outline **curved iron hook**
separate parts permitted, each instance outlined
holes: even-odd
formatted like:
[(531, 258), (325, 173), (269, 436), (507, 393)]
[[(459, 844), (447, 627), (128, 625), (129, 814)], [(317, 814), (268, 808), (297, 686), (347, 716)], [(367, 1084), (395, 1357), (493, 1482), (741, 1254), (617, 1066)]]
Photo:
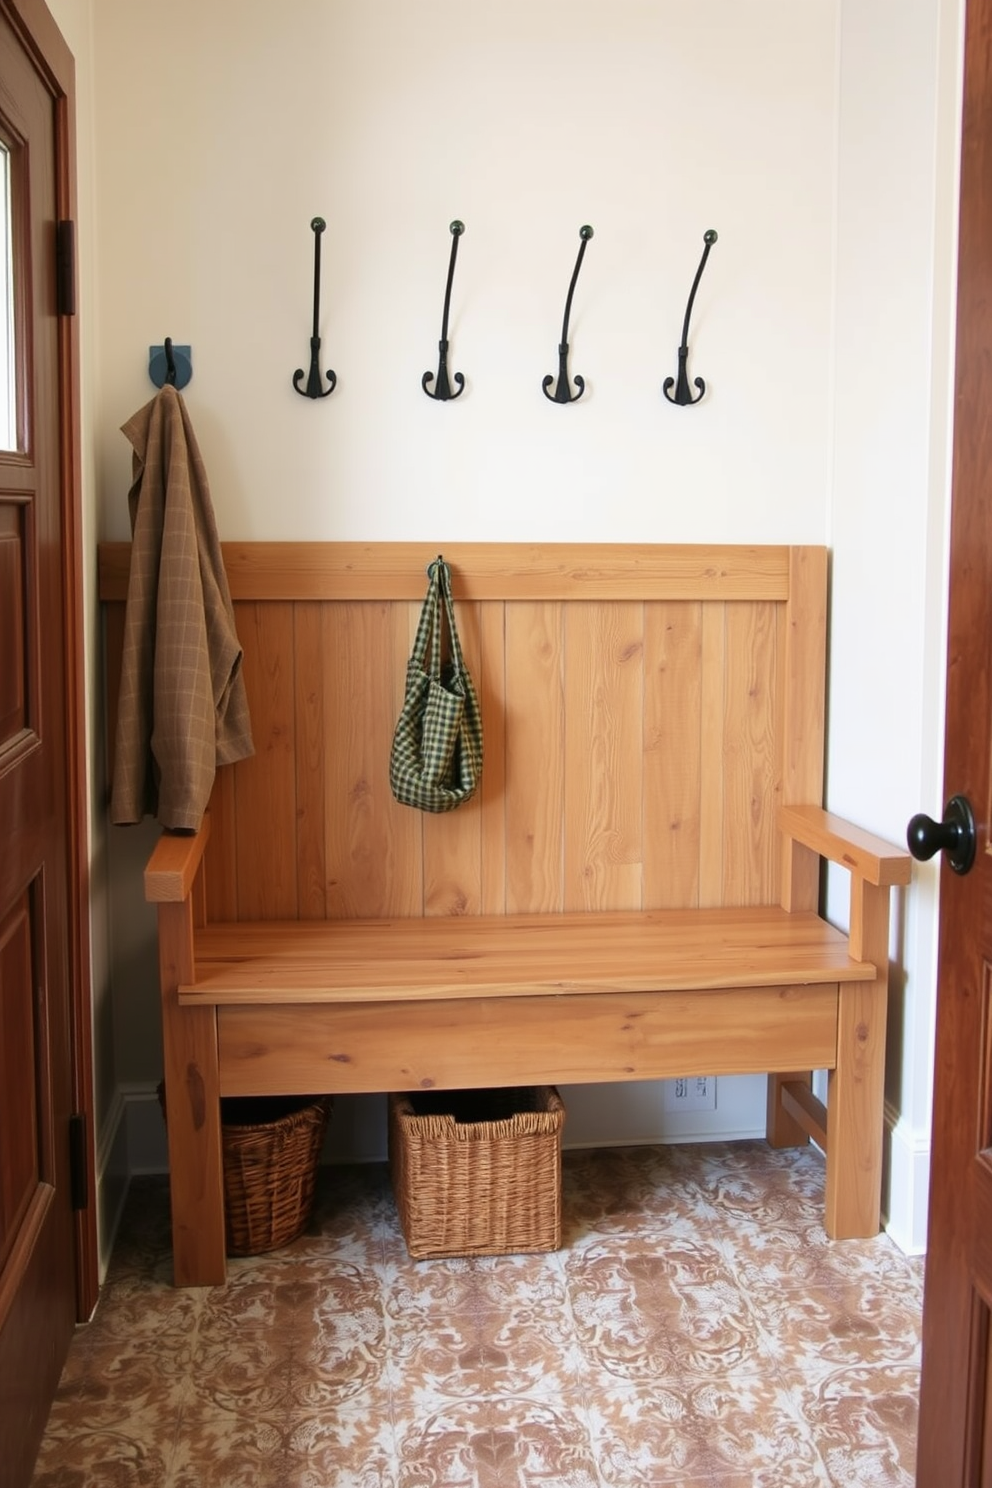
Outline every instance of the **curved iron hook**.
[(463, 222), (456, 220), (450, 223), (452, 241), (444, 303), (441, 336), (439, 343), (439, 363), (434, 392), (430, 391), (427, 384), (434, 379), (434, 374), (428, 370), (422, 377), (422, 387), (427, 396), (436, 401), (444, 401), (458, 398), (464, 389), (465, 380), (463, 373), (454, 373), (454, 379), (459, 388), (457, 392), (452, 392), (447, 370), (448, 328), (450, 301), (459, 237), (466, 230)]
[[(704, 233), (704, 250), (691, 289), (684, 318), (682, 340), (678, 353), (678, 379), (670, 377), (663, 382), (663, 391), (669, 402), (682, 406), (697, 404), (705, 394), (706, 386), (702, 378), (698, 377), (693, 380), (699, 396), (693, 398), (689, 387), (687, 368), (689, 323), (696, 293), (710, 250), (718, 238), (717, 231), (710, 229)], [(669, 390), (674, 386), (676, 390), (673, 397)]]
[(294, 389), (300, 394), (313, 399), (327, 397), (336, 387), (336, 374), (328, 369), (326, 376), (329, 386), (323, 391), (319, 363), (319, 352), (321, 343), (319, 333), (320, 274), (320, 239), (327, 226), (323, 218), (315, 217), (310, 224), (314, 234), (314, 288), (312, 333), (310, 341), (311, 354), (309, 372), (305, 388), (299, 385), (306, 374), (302, 368), (296, 370), (293, 376)]
[(558, 348), (559, 362), (558, 375), (554, 393), (547, 391), (555, 380), (554, 374), (547, 375), (542, 382), (542, 388), (549, 401), (565, 404), (576, 401), (581, 397), (585, 387), (585, 380), (579, 375), (575, 375), (574, 382), (578, 390), (573, 396), (570, 392), (567, 363), (568, 349), (568, 330), (572, 300), (579, 272), (587, 244), (594, 234), (593, 227), (584, 224), (579, 231), (581, 242), (566, 299), (561, 339)]

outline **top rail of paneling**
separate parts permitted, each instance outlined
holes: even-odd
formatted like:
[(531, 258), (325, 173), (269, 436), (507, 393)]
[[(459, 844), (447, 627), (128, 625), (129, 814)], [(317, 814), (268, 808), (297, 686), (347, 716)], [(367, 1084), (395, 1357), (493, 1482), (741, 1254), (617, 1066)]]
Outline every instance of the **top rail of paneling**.
[[(473, 543), (225, 542), (221, 548), (234, 600), (416, 600), (424, 597), (427, 565), (440, 551), (451, 568), (456, 597), (462, 600), (785, 600), (789, 598), (791, 566), (804, 549), (780, 545), (555, 544)], [(131, 544), (116, 542), (99, 545), (99, 594), (104, 602), (124, 602), (127, 591)]]

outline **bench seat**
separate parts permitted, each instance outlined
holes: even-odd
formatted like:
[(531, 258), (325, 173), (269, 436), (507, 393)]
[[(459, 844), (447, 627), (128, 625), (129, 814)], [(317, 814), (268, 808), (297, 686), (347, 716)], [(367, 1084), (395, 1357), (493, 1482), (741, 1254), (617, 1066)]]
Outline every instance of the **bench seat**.
[(444, 917), (383, 921), (212, 923), (196, 933), (196, 982), (179, 987), (180, 1004), (322, 1003), (443, 1000), (567, 993), (628, 993), (739, 988), (756, 983), (770, 987), (875, 980), (875, 965), (850, 957), (848, 939), (815, 913), (790, 913), (775, 905), (750, 908), (679, 911), (570, 913), (552, 915)]

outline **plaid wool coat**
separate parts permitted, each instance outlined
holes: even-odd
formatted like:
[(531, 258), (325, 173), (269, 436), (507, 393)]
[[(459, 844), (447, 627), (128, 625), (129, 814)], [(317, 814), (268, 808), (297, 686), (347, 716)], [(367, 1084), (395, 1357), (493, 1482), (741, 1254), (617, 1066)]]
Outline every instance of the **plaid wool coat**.
[(129, 494), (132, 546), (117, 721), (111, 811), (114, 823), (132, 823), (151, 813), (172, 830), (194, 830), (200, 827), (218, 764), (230, 763), (254, 753), (242, 670), (242, 655), (204, 467), (182, 396), (168, 384), (121, 428), (133, 448), (133, 482)]

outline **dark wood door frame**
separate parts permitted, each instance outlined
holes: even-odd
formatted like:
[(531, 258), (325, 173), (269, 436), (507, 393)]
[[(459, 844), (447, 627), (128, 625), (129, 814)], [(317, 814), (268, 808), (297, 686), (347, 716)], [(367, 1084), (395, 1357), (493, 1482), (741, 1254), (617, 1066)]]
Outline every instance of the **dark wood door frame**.
[[(62, 432), (60, 486), (64, 562), (66, 690), (67, 730), (65, 749), (68, 814), (71, 1011), (74, 1110), (84, 1117), (86, 1206), (76, 1214), (77, 1315), (82, 1321), (92, 1313), (98, 1294), (90, 952), (90, 877), (87, 832), (87, 798), (85, 664), (83, 593), (79, 324), (77, 314), (59, 316), (58, 392)], [(75, 61), (44, 0), (0, 0), (0, 9), (21, 40), (53, 94), (55, 111), (57, 216), (60, 221), (77, 222)], [(72, 264), (72, 295), (76, 297), (75, 268)]]

